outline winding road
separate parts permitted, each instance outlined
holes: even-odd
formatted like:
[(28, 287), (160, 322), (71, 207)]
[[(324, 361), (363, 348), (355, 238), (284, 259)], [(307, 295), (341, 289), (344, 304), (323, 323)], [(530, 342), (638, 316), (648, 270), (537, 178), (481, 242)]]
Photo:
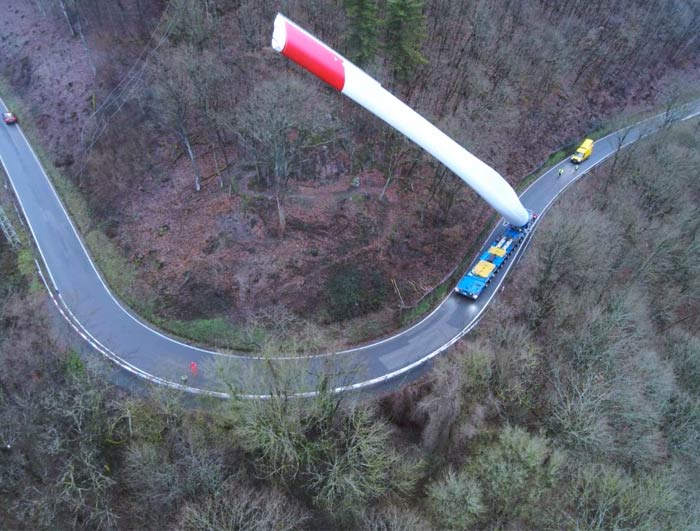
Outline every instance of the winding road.
[[(288, 369), (285, 373), (295, 378), (295, 388), (300, 394), (314, 392), (322, 375), (328, 375), (328, 383), (337, 391), (367, 388), (409, 377), (427, 362), (447, 349), (475, 326), (535, 234), (537, 223), (506, 267), (475, 302), (453, 293), (420, 322), (385, 339), (353, 349), (307, 358), (277, 358), (273, 361), (247, 356), (220, 353), (184, 343), (158, 331), (142, 320), (114, 296), (94, 264), (79, 234), (19, 125), (0, 127), (0, 160), (11, 183), (40, 255), (37, 267), (56, 306), (73, 328), (96, 350), (125, 370), (149, 381), (194, 393), (226, 398), (233, 392), (250, 397), (266, 396), (270, 391), (269, 371), (283, 365)], [(521, 200), (527, 209), (539, 213), (538, 221), (560, 194), (569, 186), (614, 153), (622, 144), (626, 146), (664, 126), (668, 116), (658, 115), (598, 140), (592, 156), (575, 171), (569, 162), (565, 161), (551, 168), (521, 194)], [(673, 119), (686, 120), (700, 115), (700, 100), (675, 109)], [(500, 222), (487, 238), (477, 256), (504, 230)], [(223, 384), (218, 374), (222, 369), (237, 383), (231, 388)], [(196, 377), (189, 373), (189, 366), (194, 360), (200, 368)], [(557, 170), (565, 167), (565, 173), (560, 177)], [(182, 381), (182, 375), (188, 375), (187, 382)]]

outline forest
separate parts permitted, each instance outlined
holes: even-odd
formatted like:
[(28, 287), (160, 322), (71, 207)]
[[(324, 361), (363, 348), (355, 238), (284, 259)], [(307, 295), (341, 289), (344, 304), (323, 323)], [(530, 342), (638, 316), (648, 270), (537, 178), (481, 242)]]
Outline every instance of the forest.
[[(26, 233), (18, 253), (0, 239), (0, 520), (6, 529), (171, 529), (194, 530), (661, 529), (693, 531), (700, 521), (700, 220), (700, 121), (668, 124), (657, 134), (615, 154), (564, 195), (542, 219), (527, 253), (477, 328), (412, 385), (381, 395), (333, 394), (322, 378), (314, 398), (292, 397), (297, 372), (269, 373), (270, 400), (198, 400), (163, 389), (125, 383), (113, 368), (83, 345), (57, 315), (38, 279)], [(396, 328), (467, 254), (491, 213), (450, 174), (374, 120), (267, 50), (272, 18), (280, 3), (225, 0), (130, 1), (38, 0), (21, 5), (5, 0), (18, 25), (0, 30), (0, 92), (15, 108), (112, 288), (139, 313), (166, 330), (216, 346), (275, 352), (291, 345), (311, 350), (377, 336)], [(689, 94), (698, 74), (700, 7), (692, 2), (450, 2), (397, 0), (284, 3), (284, 12), (363, 66), (516, 185), (557, 150), (565, 154), (580, 137), (607, 124), (613, 116), (672, 106)], [(0, 204), (12, 213), (12, 197), (3, 189)], [(233, 392), (239, 382), (221, 374)]]

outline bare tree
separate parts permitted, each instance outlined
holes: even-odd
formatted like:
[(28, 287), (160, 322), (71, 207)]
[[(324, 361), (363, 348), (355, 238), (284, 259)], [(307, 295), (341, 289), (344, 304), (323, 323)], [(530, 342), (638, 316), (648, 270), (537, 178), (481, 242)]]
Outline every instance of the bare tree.
[(380, 201), (384, 199), (386, 193), (389, 187), (395, 178), (402, 174), (402, 170), (405, 165), (410, 165), (408, 169), (404, 174), (405, 178), (409, 179), (412, 172), (417, 164), (420, 157), (420, 153), (416, 146), (403, 135), (392, 129), (384, 129), (382, 132), (382, 140), (379, 144), (380, 159), (386, 179), (385, 184), (379, 197)]
[(219, 185), (223, 188), (222, 167), (219, 161), (219, 156), (223, 157), (223, 170), (227, 169), (230, 165), (226, 143), (226, 135), (235, 131), (235, 110), (233, 98), (229, 87), (237, 82), (234, 76), (230, 65), (223, 62), (219, 54), (208, 49), (197, 54), (197, 59), (192, 64), (192, 70), (189, 76), (192, 80), (198, 117), (206, 126), (206, 130), (211, 146), (215, 161), (215, 171), (219, 181)]
[(288, 191), (290, 180), (300, 174), (301, 166), (307, 155), (308, 150), (328, 143), (334, 139), (335, 122), (325, 101), (320, 94), (310, 97), (308, 87), (294, 78), (287, 77), (259, 84), (239, 109), (237, 124), (241, 135), (251, 150), (259, 182), (273, 191), (278, 213), (281, 234), (284, 234), (285, 224), (284, 200)]
[(197, 123), (196, 108), (196, 88), (192, 76), (197, 60), (194, 50), (188, 47), (181, 47), (167, 54), (160, 54), (154, 65), (152, 76), (153, 84), (147, 88), (152, 106), (153, 117), (164, 127), (175, 134), (190, 160), (194, 177), (195, 190), (200, 192), (202, 176), (196, 152), (193, 145), (191, 132)]

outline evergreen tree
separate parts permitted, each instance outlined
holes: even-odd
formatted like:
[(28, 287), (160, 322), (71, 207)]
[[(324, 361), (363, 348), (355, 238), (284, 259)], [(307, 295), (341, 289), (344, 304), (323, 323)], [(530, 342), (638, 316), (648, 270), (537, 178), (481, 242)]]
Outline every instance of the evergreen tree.
[(427, 62), (421, 51), (422, 44), (426, 37), (425, 20), (423, 13), (424, 3), (420, 0), (387, 0), (387, 27), (386, 46), (394, 68), (395, 75), (400, 79), (407, 79), (416, 66)]
[(376, 0), (344, 0), (344, 6), (349, 23), (347, 39), (348, 53), (351, 60), (360, 66), (368, 64), (374, 57), (378, 48), (378, 38), (379, 28), (382, 22), (378, 17), (378, 8)]

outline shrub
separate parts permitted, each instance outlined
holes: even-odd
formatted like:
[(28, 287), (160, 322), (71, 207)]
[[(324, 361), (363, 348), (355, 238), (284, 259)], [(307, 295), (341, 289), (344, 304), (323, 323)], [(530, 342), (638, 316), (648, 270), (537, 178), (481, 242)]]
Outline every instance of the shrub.
[(429, 451), (441, 450), (445, 445), (449, 445), (449, 450), (458, 452), (465, 440), (475, 434), (474, 424), (479, 422), (471, 418), (479, 409), (479, 403), (485, 402), (489, 396), (489, 386), (492, 375), (494, 360), (493, 350), (489, 345), (482, 342), (460, 342), (451, 356), (438, 359), (431, 373), (431, 391), (419, 401), (417, 411), (424, 416), (424, 427), (421, 435), (423, 448)]
[(327, 296), (328, 313), (333, 321), (340, 321), (366, 314), (381, 307), (387, 295), (386, 285), (380, 272), (376, 270), (365, 269), (355, 264), (345, 264), (332, 267), (324, 288)]
[(667, 474), (658, 474), (637, 477), (628, 475), (619, 469), (598, 465), (593, 465), (579, 469), (571, 484), (570, 498), (573, 503), (573, 510), (565, 516), (565, 527), (573, 529), (601, 530), (616, 529), (654, 530), (661, 529), (681, 529), (682, 509), (679, 498), (673, 487), (674, 479)]
[(665, 413), (674, 388), (673, 376), (669, 367), (652, 351), (642, 351), (627, 359), (620, 353), (610, 353), (617, 358), (609, 363), (615, 365), (608, 373), (591, 370), (582, 374), (571, 373), (566, 383), (558, 378), (554, 379), (555, 392), (550, 396), (551, 417), (546, 421), (552, 436), (580, 459), (614, 462), (639, 469), (644, 469), (662, 461), (666, 455), (666, 446), (663, 439), (662, 427)]
[(361, 528), (366, 531), (413, 531), (417, 530), (426, 531), (430, 531), (430, 527), (427, 521), (420, 515), (410, 508), (401, 506), (392, 505), (382, 509), (372, 509), (368, 511), (361, 520)]
[(608, 384), (591, 375), (585, 375), (572, 382), (565, 384), (555, 379), (555, 393), (552, 394), (551, 415), (546, 422), (553, 437), (574, 455), (580, 458), (599, 458), (606, 455), (614, 445), (614, 432), (605, 414), (605, 402), (609, 399), (610, 391)]
[(499, 330), (494, 333), (498, 341), (495, 351), (495, 360), (491, 381), (493, 393), (503, 406), (508, 416), (511, 421), (520, 421), (534, 409), (537, 396), (535, 390), (540, 384), (538, 377), (541, 372), (541, 353), (526, 325), (504, 319), (500, 323)]
[(559, 342), (566, 357), (566, 361), (579, 371), (589, 370), (615, 372), (614, 366), (622, 355), (627, 355), (640, 349), (640, 335), (634, 319), (624, 304), (614, 304), (608, 307), (595, 307), (578, 320), (578, 327), (569, 334), (562, 334)]
[(294, 529), (300, 529), (308, 518), (306, 512), (294, 502), (276, 490), (265, 488), (257, 490), (240, 483), (231, 478), (222, 485), (221, 489), (200, 501), (186, 503), (182, 511), (179, 528), (186, 531), (240, 530), (253, 531), (266, 531), (272, 529), (279, 531), (290, 531)]
[(381, 421), (375, 418), (372, 412), (366, 408), (357, 406), (350, 409), (340, 415), (332, 438), (328, 441), (318, 441), (325, 446), (332, 441), (335, 447), (321, 452), (317, 463), (311, 463), (309, 487), (314, 494), (314, 504), (324, 509), (327, 513), (341, 517), (361, 514), (369, 501), (377, 499), (391, 489), (399, 459), (390, 444), (388, 427)]
[(479, 484), (465, 472), (457, 473), (450, 469), (445, 477), (440, 481), (432, 484), (428, 489), (427, 504), (439, 527), (447, 529), (465, 529), (475, 524), (484, 513), (486, 509)]
[(185, 412), (180, 396), (168, 389), (156, 388), (149, 400), (130, 400), (124, 404), (122, 417), (128, 429), (124, 431), (125, 450), (122, 465), (119, 469), (120, 480), (127, 486), (133, 505), (146, 505), (150, 510), (134, 513), (152, 527), (163, 527), (168, 520), (167, 515), (172, 508), (181, 506), (185, 499), (212, 494), (220, 488), (228, 471), (224, 462), (225, 449), (217, 429), (211, 422), (204, 426), (199, 415)]
[(500, 520), (528, 519), (537, 513), (539, 504), (550, 491), (557, 481), (562, 458), (558, 451), (551, 448), (548, 440), (539, 436), (531, 435), (520, 428), (507, 426), (500, 433), (497, 442), (481, 449), (467, 465), (465, 469), (467, 475), (477, 481), (482, 490), (484, 503), (490, 514)]
[[(171, 462), (158, 445), (144, 442), (130, 445), (126, 453), (123, 471), (123, 478), (133, 492), (138, 494), (138, 498), (150, 508), (158, 512), (166, 510), (173, 506), (181, 498), (183, 491), (179, 481), (176, 463)], [(147, 519), (150, 515), (145, 515)]]
[(700, 466), (700, 398), (695, 397), (680, 389), (670, 400), (665, 415), (665, 423), (664, 430), (667, 437), (670, 451), (695, 464), (695, 466)]
[(359, 406), (344, 408), (342, 400), (325, 386), (320, 386), (316, 395), (307, 399), (291, 396), (284, 392), (275, 392), (269, 399), (262, 401), (241, 401), (236, 404), (235, 421), (241, 445), (252, 456), (258, 475), (289, 488), (298, 489), (311, 499), (313, 503), (339, 522), (357, 518), (371, 501), (390, 491), (396, 476), (406, 473), (399, 468), (399, 455), (391, 448), (389, 426), (375, 417), (371, 409)]
[(40, 407), (35, 412), (38, 416), (35, 421), (41, 422), (44, 415), (51, 419), (50, 425), (46, 426), (39, 443), (55, 474), (51, 479), (55, 482), (43, 493), (52, 497), (51, 503), (56, 505), (53, 510), (72, 517), (74, 527), (80, 525), (96, 528), (109, 528), (115, 524), (116, 516), (111, 509), (109, 494), (115, 482), (109, 471), (109, 445), (115, 425), (113, 404), (108, 403), (103, 387), (104, 382), (97, 379), (93, 380), (86, 371), (67, 372), (67, 380), (58, 392), (42, 394)]
[(417, 406), (417, 411), (423, 418), (423, 428), (421, 434), (422, 445), (425, 450), (439, 456), (443, 454), (445, 446), (452, 441), (457, 423), (464, 413), (464, 399), (462, 391), (464, 384), (464, 375), (458, 370), (458, 366), (452, 356), (438, 360), (431, 374), (431, 388), (429, 393), (421, 398)]
[(700, 360), (700, 338), (694, 336), (681, 330), (671, 335), (671, 339), (669, 347), (669, 359), (673, 365), (677, 381), (684, 389), (696, 396), (700, 396)]

